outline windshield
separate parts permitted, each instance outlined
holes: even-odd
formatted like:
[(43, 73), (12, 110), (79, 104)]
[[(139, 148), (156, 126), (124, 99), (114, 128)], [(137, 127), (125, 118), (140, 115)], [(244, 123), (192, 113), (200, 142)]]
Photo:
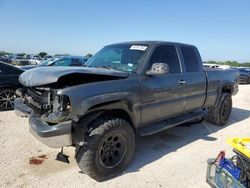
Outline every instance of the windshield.
[(52, 63), (58, 59), (59, 58), (50, 58), (46, 60), (43, 62), (39, 64), (43, 66), (48, 66), (52, 64)]
[(113, 45), (107, 46), (102, 49), (95, 55), (86, 62), (85, 65), (89, 67), (100, 67), (107, 68), (124, 71), (131, 72), (136, 71), (140, 64), (145, 53), (147, 49), (147, 45), (137, 45), (125, 44), (121, 44), (119, 45)]

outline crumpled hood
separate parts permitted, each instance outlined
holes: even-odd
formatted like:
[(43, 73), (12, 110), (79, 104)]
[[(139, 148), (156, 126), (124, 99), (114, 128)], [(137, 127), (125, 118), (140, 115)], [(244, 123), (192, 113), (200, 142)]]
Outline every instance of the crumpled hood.
[(129, 75), (127, 72), (112, 70), (110, 70), (102, 68), (98, 68), (80, 67), (37, 67), (39, 68), (31, 69), (26, 71), (20, 75), (19, 80), (21, 84), (28, 87), (37, 86), (48, 85), (46, 84), (56, 83), (60, 77), (70, 74), (76, 73), (81, 74), (97, 75), (114, 76), (125, 78)]

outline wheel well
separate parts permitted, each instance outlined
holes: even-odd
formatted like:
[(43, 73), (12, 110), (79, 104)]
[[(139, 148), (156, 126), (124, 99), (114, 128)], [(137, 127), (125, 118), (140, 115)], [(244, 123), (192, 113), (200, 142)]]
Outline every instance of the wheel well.
[(87, 118), (91, 119), (86, 125), (88, 129), (90, 129), (89, 125), (96, 119), (98, 118), (111, 117), (121, 118), (125, 120), (131, 125), (135, 132), (136, 130), (135, 125), (128, 113), (125, 110), (121, 109), (111, 109), (113, 110), (97, 111), (93, 111), (89, 114), (85, 115), (87, 116)]
[(111, 110), (107, 111), (102, 114), (104, 116), (108, 116), (117, 117), (121, 118), (125, 120), (133, 126), (134, 126), (130, 116), (129, 115), (125, 110), (119, 109), (114, 109), (116, 110)]
[(224, 87), (223, 85), (222, 92), (223, 93), (227, 93), (232, 94), (232, 86), (230, 85), (225, 85)]
[(3, 85), (5, 86), (1, 86), (0, 89), (8, 88), (16, 90), (17, 88), (17, 87), (10, 85)]

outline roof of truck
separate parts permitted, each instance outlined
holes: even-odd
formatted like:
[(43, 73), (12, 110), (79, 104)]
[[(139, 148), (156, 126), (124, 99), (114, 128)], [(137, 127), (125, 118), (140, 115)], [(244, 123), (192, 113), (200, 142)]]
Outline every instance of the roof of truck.
[(180, 45), (185, 45), (192, 46), (194, 45), (187, 44), (176, 42), (164, 41), (160, 41), (151, 40), (147, 41), (133, 41), (123, 42), (111, 44), (112, 45), (127, 44), (135, 45), (133, 44), (148, 45), (161, 44), (165, 44)]

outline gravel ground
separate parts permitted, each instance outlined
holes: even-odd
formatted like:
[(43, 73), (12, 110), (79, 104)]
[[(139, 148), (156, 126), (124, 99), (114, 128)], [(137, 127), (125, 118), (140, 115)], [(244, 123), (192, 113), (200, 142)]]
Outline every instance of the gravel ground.
[[(71, 163), (67, 164), (54, 160), (59, 150), (51, 149), (37, 141), (28, 131), (28, 118), (18, 118), (13, 111), (5, 112), (0, 112), (0, 130), (1, 134), (0, 139), (1, 146), (0, 153), (0, 168), (2, 169), (0, 173), (0, 187), (93, 187), (144, 187), (181, 187), (208, 187), (205, 181), (206, 169), (206, 160), (212, 157), (216, 157), (220, 150), (226, 150), (228, 156), (233, 156), (232, 148), (226, 144), (226, 138), (231, 137), (246, 137), (250, 135), (250, 102), (249, 93), (250, 85), (240, 85), (240, 90), (238, 94), (233, 97), (233, 109), (230, 121), (227, 126), (219, 127), (213, 125), (206, 122), (189, 126), (191, 127), (183, 126), (175, 127), (164, 132), (151, 136), (140, 138), (134, 158), (132, 162), (123, 174), (115, 178), (105, 182), (99, 183), (93, 180), (81, 172), (74, 160), (74, 148), (71, 147), (65, 148), (65, 152), (69, 157)], [(39, 162), (40, 159), (44, 162), (38, 165), (30, 164), (32, 162)]]

